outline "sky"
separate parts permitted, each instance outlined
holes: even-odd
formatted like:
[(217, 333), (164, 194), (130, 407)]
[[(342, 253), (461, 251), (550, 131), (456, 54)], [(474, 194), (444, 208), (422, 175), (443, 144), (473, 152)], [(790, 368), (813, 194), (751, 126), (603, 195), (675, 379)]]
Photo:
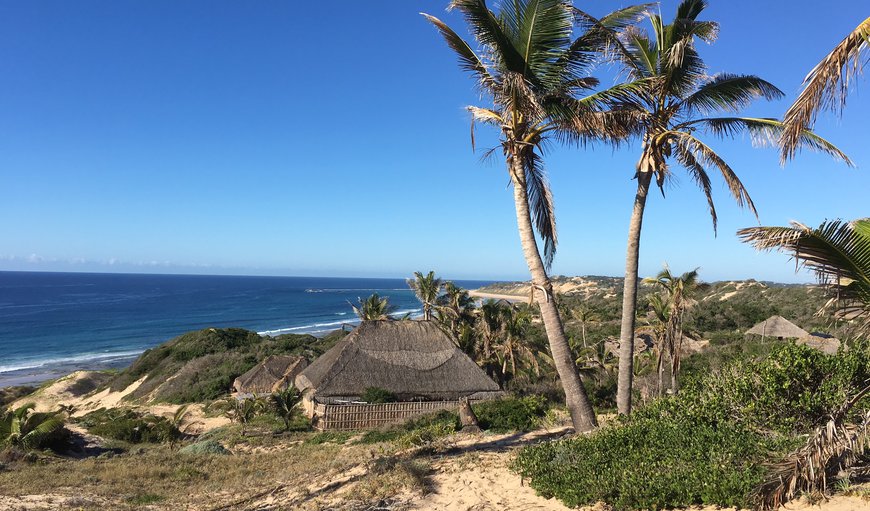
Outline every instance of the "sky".
[[(458, 68), (455, 57), (418, 12), (430, 12), (467, 36), (460, 13), (445, 11), (447, 1), (380, 0), (373, 2), (199, 1), (37, 0), (0, 2), (0, 270), (397, 277), (431, 269), (448, 278), (527, 279), (503, 158), (484, 163), (470, 148), (468, 104), (485, 105), (471, 78)], [(864, 75), (841, 118), (823, 113), (815, 129), (846, 152), (858, 167), (852, 169), (825, 156), (806, 152), (782, 168), (775, 149), (753, 148), (750, 139), (707, 140), (739, 174), (759, 209), (759, 219), (734, 204), (719, 176), (713, 180), (719, 218), (718, 237), (714, 235), (705, 200), (681, 169), (662, 195), (650, 195), (642, 237), (640, 275), (654, 275), (665, 262), (677, 273), (698, 267), (705, 281), (746, 278), (803, 283), (813, 279), (782, 254), (758, 253), (735, 238), (736, 229), (756, 225), (784, 225), (793, 219), (815, 227), (825, 219), (865, 217), (870, 181), (870, 139), (864, 120), (870, 118), (870, 77)], [(809, 70), (869, 13), (864, 1), (833, 0), (820, 4), (807, 0), (713, 0), (702, 18), (722, 24), (718, 42), (699, 46), (711, 73), (759, 74), (786, 92), (785, 100), (756, 103), (743, 114), (780, 118)], [(545, 160), (556, 203), (559, 243), (552, 274), (622, 276), (639, 143), (633, 142), (618, 150), (607, 147), (552, 147)], [(630, 2), (576, 1), (577, 6), (599, 16)], [(478, 131), (478, 148), (497, 145), (496, 132)], [(606, 86), (616, 80), (612, 68), (595, 72)], [(663, 17), (672, 18), (677, 1), (661, 2)]]

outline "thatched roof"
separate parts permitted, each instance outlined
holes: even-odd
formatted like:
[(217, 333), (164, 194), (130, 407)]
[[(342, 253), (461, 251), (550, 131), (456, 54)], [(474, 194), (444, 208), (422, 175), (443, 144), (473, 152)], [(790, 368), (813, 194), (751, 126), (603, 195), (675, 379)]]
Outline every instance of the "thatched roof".
[(307, 361), (304, 357), (292, 356), (282, 356), (274, 355), (269, 357), (236, 379), (233, 384), (233, 389), (240, 393), (268, 393), (280, 391), (292, 384), (295, 378), (307, 365)]
[(296, 377), (296, 387), (303, 392), (311, 388), (317, 397), (359, 397), (369, 387), (382, 388), (396, 395), (403, 401), (417, 398), (453, 400), (478, 393), (499, 391), (499, 387), (431, 321), (365, 321), (331, 349), (317, 359)]
[(800, 338), (795, 341), (799, 344), (803, 344), (829, 355), (836, 354), (840, 347), (842, 341), (828, 334), (814, 332), (806, 336)]
[(761, 335), (769, 337), (794, 338), (801, 338), (810, 334), (779, 315), (775, 315), (757, 324), (745, 333), (745, 335), (753, 334), (756, 335)]

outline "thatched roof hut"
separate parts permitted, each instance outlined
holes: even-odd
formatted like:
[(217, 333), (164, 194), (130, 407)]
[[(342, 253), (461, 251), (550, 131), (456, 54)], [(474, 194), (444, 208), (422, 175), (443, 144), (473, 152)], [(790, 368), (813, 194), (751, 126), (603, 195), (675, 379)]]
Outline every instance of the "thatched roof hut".
[(308, 365), (305, 357), (272, 355), (268, 357), (247, 372), (235, 379), (233, 386), (234, 392), (245, 394), (254, 394), (278, 392), (285, 389), (292, 384), (295, 378)]
[(836, 354), (841, 345), (841, 341), (835, 337), (828, 334), (814, 332), (806, 336), (800, 338), (796, 340), (796, 343), (803, 344), (829, 355)]
[(296, 377), (296, 387), (309, 398), (352, 398), (360, 396), (366, 388), (373, 387), (384, 389), (397, 396), (400, 401), (425, 400), (456, 400), (462, 397), (473, 397), (499, 391), (498, 385), (485, 374), (470, 358), (457, 348), (447, 335), (432, 321), (365, 321), (331, 349), (316, 360)]
[(745, 333), (745, 335), (753, 334), (765, 337), (788, 338), (801, 338), (810, 334), (779, 315), (775, 315), (757, 324)]

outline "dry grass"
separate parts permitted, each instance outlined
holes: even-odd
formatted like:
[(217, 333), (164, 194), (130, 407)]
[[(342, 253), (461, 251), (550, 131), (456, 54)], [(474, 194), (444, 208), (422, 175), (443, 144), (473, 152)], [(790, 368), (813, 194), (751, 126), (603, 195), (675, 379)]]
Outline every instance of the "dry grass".
[(112, 501), (112, 508), (125, 509), (148, 503), (159, 508), (176, 509), (187, 506), (197, 509), (206, 509), (256, 493), (265, 486), (302, 485), (317, 475), (344, 471), (357, 464), (365, 453), (363, 449), (345, 448), (333, 444), (311, 445), (298, 443), (288, 448), (276, 448), (271, 451), (260, 449), (254, 454), (237, 454), (230, 456), (209, 455), (199, 456), (181, 455), (162, 445), (138, 454), (127, 454), (105, 459), (94, 458), (79, 461), (59, 460), (33, 464), (20, 464), (12, 469), (0, 472), (0, 495), (17, 496), (38, 494), (91, 495)]

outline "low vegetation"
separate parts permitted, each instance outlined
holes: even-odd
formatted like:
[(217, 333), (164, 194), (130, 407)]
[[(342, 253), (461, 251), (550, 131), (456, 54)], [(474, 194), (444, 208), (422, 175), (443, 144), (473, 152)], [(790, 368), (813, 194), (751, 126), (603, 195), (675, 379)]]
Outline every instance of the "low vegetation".
[(173, 423), (167, 418), (139, 412), (130, 409), (114, 408), (110, 409), (100, 409), (89, 413), (75, 421), (90, 433), (101, 437), (135, 444), (142, 443), (166, 443), (173, 442), (181, 437), (181, 433)]
[[(655, 509), (695, 505), (746, 506), (751, 504), (755, 490), (769, 477), (769, 462), (781, 459), (806, 441), (806, 435), (825, 423), (870, 378), (867, 347), (857, 345), (832, 357), (805, 346), (785, 344), (773, 349), (767, 359), (734, 361), (721, 370), (687, 382), (679, 395), (660, 399), (636, 412), (627, 420), (615, 423), (590, 436), (532, 446), (522, 450), (514, 466), (543, 495), (557, 497), (569, 506), (590, 505), (602, 500), (617, 509)], [(870, 403), (865, 402), (854, 408), (857, 420)]]
[(145, 376), (144, 382), (126, 398), (132, 400), (147, 398), (157, 401), (177, 404), (199, 402), (217, 399), (226, 394), (236, 378), (270, 355), (302, 355), (312, 360), (330, 348), (345, 334), (340, 330), (322, 338), (306, 335), (287, 334), (275, 337), (266, 337), (250, 331), (235, 328), (221, 329), (211, 328), (184, 334), (145, 352), (128, 368), (118, 374), (108, 386), (114, 391), (119, 391)]

